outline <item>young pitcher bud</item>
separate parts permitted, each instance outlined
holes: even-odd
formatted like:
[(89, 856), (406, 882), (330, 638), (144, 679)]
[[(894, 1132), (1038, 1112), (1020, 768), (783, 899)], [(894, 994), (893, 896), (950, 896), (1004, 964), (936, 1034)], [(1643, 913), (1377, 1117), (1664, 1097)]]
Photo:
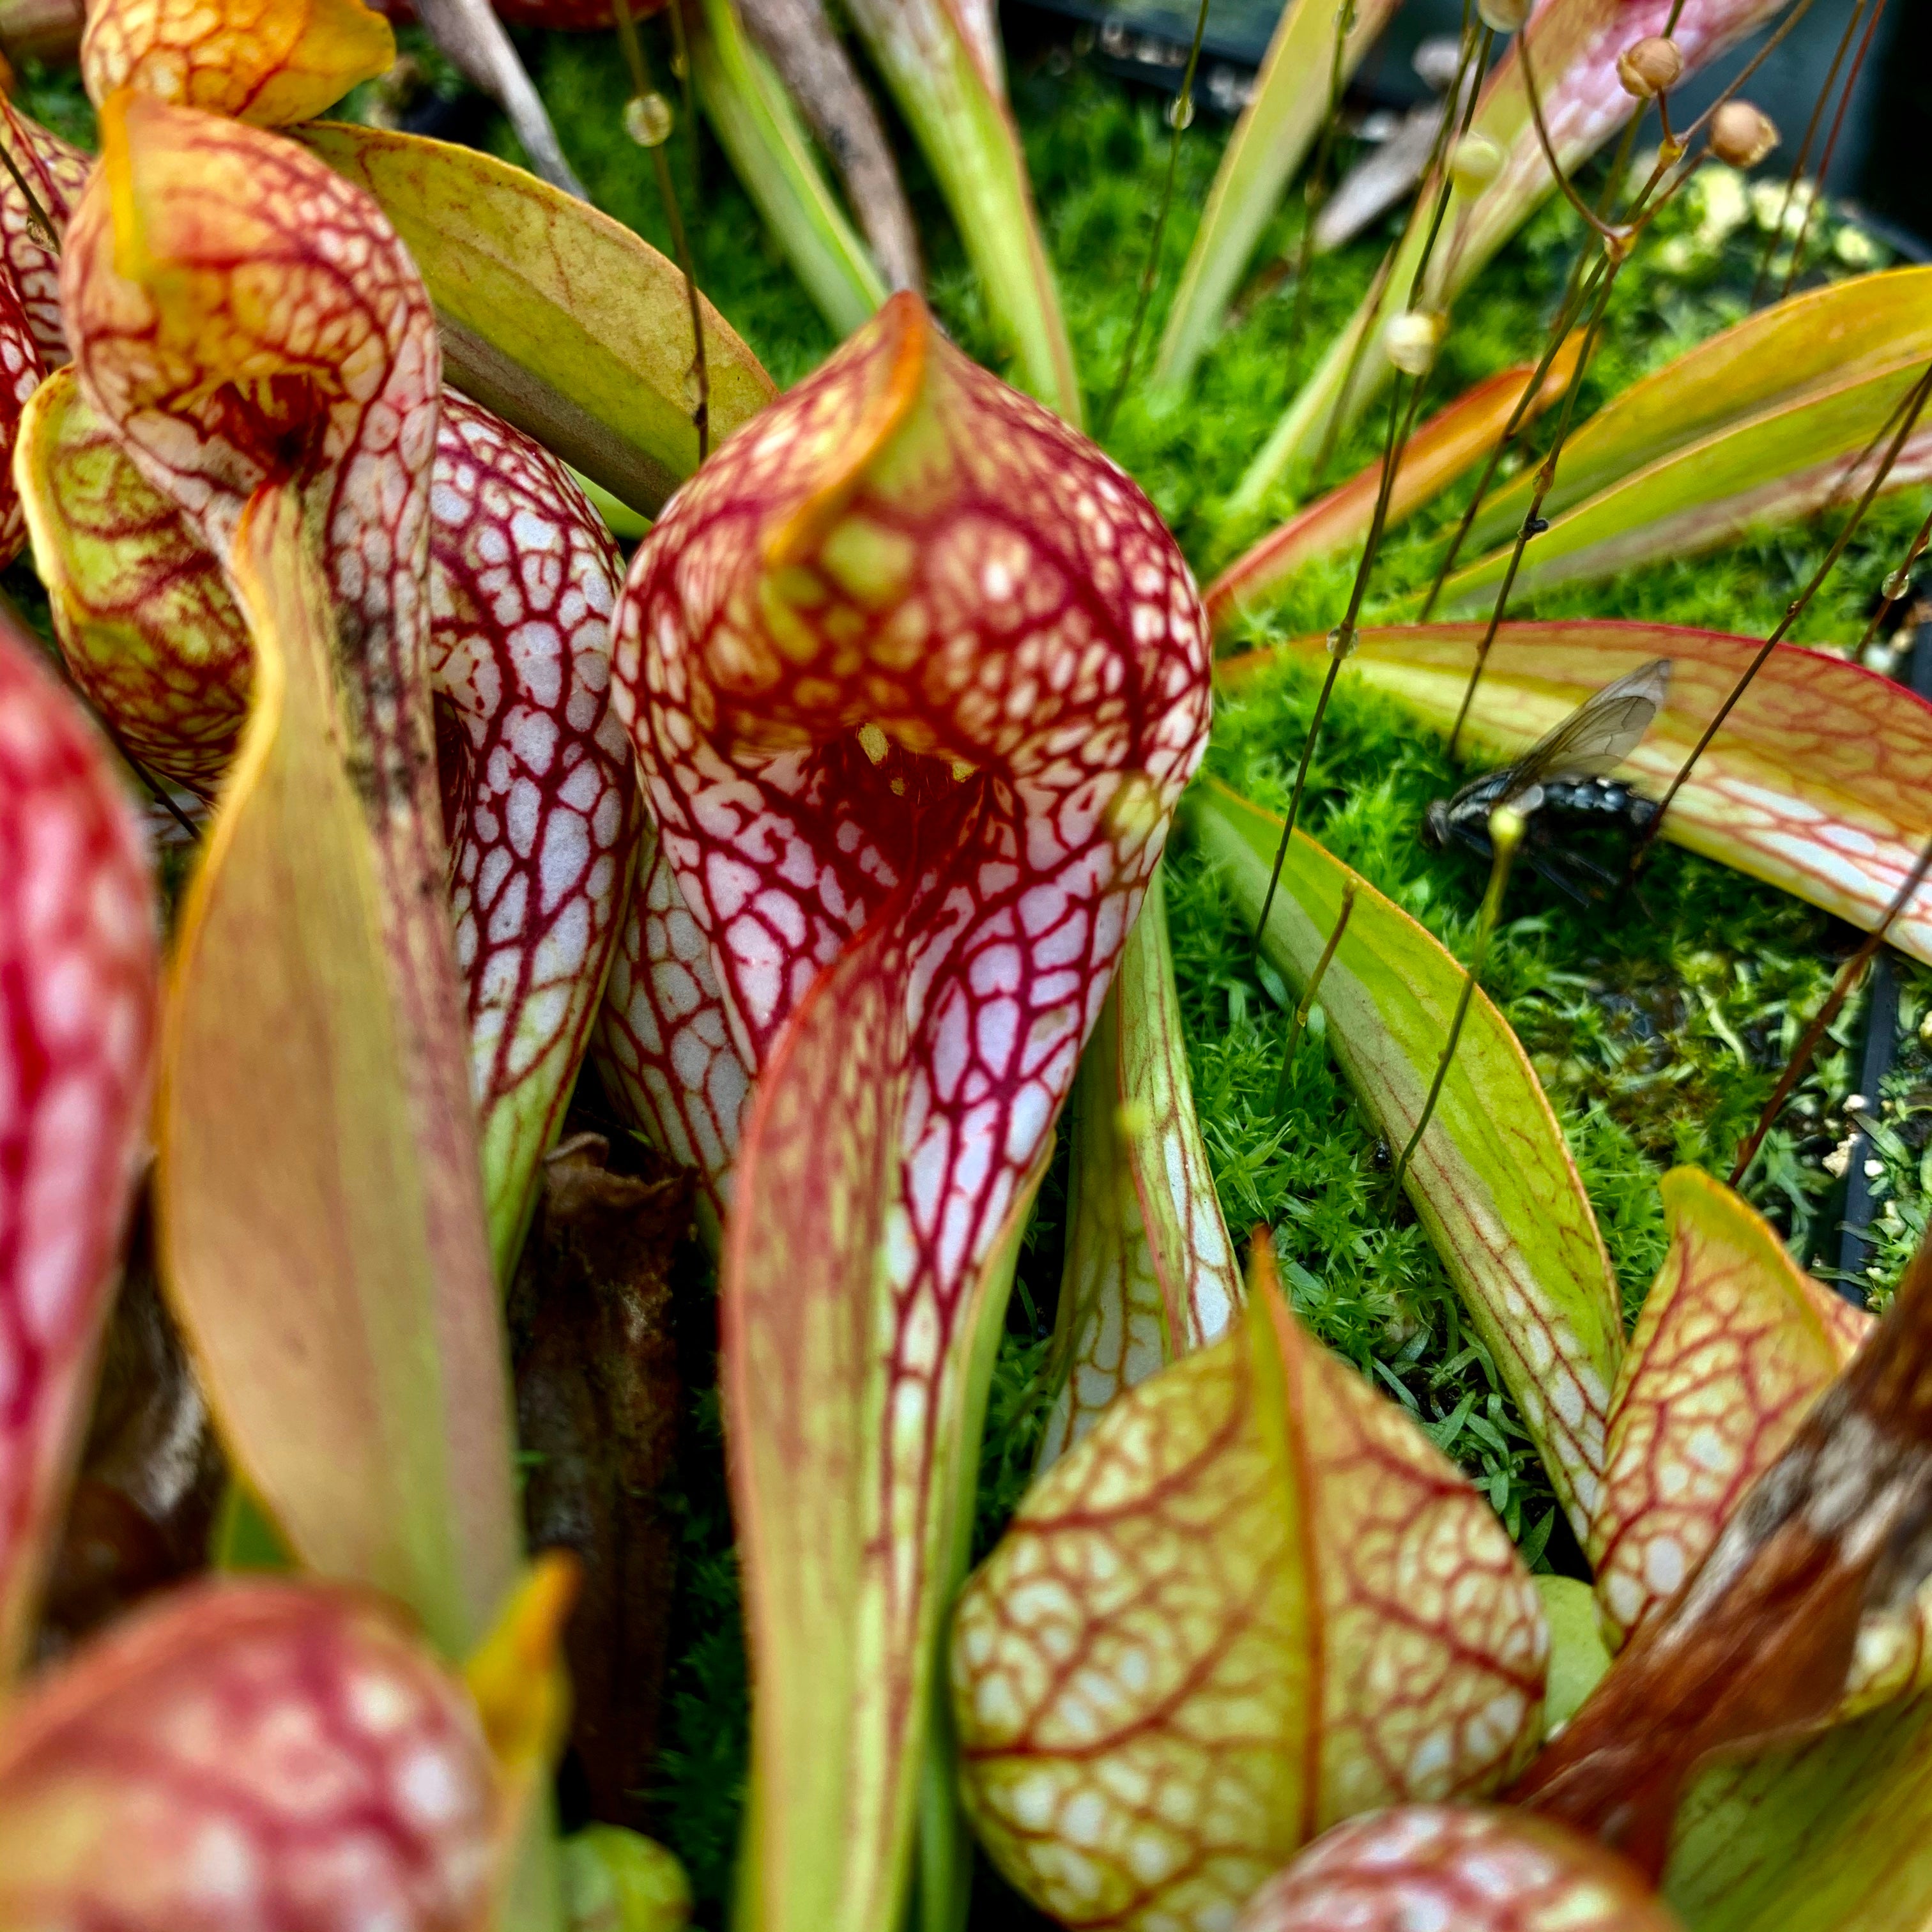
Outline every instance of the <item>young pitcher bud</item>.
[(1683, 67), (1682, 56), (1674, 42), (1666, 37), (1653, 35), (1640, 39), (1624, 50), (1617, 62), (1618, 76), (1625, 92), (1639, 99), (1650, 100), (1669, 92), (1681, 76)]
[(1387, 325), (1384, 344), (1390, 362), (1400, 370), (1414, 377), (1425, 374), (1432, 364), (1444, 330), (1444, 319), (1440, 314), (1422, 310), (1408, 310), (1397, 314)]
[(1478, 12), (1484, 25), (1498, 33), (1515, 33), (1526, 24), (1532, 10), (1532, 0), (1478, 0)]
[(1742, 100), (1731, 100), (1719, 108), (1712, 120), (1709, 139), (1712, 152), (1721, 161), (1740, 170), (1748, 170), (1762, 160), (1780, 142), (1779, 131), (1769, 118), (1754, 106)]
[(1504, 158), (1501, 147), (1492, 139), (1479, 133), (1471, 133), (1457, 142), (1450, 156), (1450, 173), (1456, 190), (1466, 199), (1472, 199), (1496, 178), (1502, 167)]

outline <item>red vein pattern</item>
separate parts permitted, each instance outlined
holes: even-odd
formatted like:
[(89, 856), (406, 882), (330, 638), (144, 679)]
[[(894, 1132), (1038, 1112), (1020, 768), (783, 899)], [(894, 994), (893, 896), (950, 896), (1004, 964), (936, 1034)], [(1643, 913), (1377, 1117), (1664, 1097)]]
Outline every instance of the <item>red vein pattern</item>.
[(41, 667), (32, 644), (0, 626), (0, 1690), (22, 1658), (39, 1573), (86, 1411), (87, 1372), (106, 1307), (142, 1141), (158, 1003), (159, 966), (153, 886), (137, 826), (102, 746), (78, 710)]
[(472, 1932), (488, 1916), (500, 1814), (493, 1764), (470, 1699), (376, 1598), (319, 1584), (262, 1580), (202, 1585), (142, 1610), (16, 1708), (0, 1739), (0, 1922), (54, 1932)]
[[(1781, 644), (1744, 693), (1672, 807), (1665, 836), (1798, 896), (1869, 930), (1900, 890), (1932, 828), (1932, 705), (1890, 680), (1825, 652)], [(1467, 738), (1484, 750), (1514, 757), (1604, 684), (1659, 656), (1672, 662), (1667, 701), (1623, 770), (1654, 794), (1666, 785), (1760, 647), (1760, 640), (1672, 626), (1586, 620), (1502, 625), (1466, 726)], [(1365, 631), (1346, 673), (1399, 698), (1426, 722), (1447, 728), (1459, 708), (1484, 626), (1441, 624)], [(1921, 961), (1932, 962), (1932, 883), (1926, 884), (1890, 929), (1892, 942)], [(1223, 662), (1220, 676), (1234, 689), (1280, 656), (1320, 660), (1323, 642), (1312, 637)]]
[[(708, 942), (739, 1055), (762, 1068), (809, 986), (874, 920), (896, 940), (875, 952), (905, 1027), (905, 1106), (898, 1122), (874, 1358), (862, 1365), (890, 1427), (848, 1444), (844, 1480), (878, 1484), (889, 1535), (875, 1559), (884, 1597), (877, 1660), (881, 1760), (897, 1765), (920, 1722), (939, 1517), (932, 1484), (957, 1446), (962, 1344), (976, 1287), (1032, 1180), (1184, 785), (1204, 749), (1209, 703), (1204, 620), (1184, 562), (1150, 506), (1118, 470), (1060, 422), (978, 369), (937, 336), (916, 298), (899, 296), (816, 374), (728, 442), (675, 500), (634, 559), (616, 627), (615, 682), (679, 893)], [(747, 1514), (811, 1506), (808, 1468), (800, 1498), (739, 1496), (752, 1595), (780, 1586), (760, 1571)], [(755, 1399), (729, 1408), (734, 1440), (764, 1426)], [(863, 1873), (854, 1915), (887, 1909)], [(726, 1268), (725, 1300), (755, 1293)], [(835, 1292), (871, 1294), (868, 1270)]]
[(27, 533), (25, 518), (12, 472), (12, 458), (24, 410), (43, 377), (43, 364), (20, 299), (10, 278), (0, 276), (0, 568), (12, 562), (24, 548)]
[[(609, 703), (609, 624), (621, 572), (619, 554), (566, 469), (541, 447), (468, 400), (446, 391), (439, 422), (430, 510), (430, 680), (450, 726), (439, 742), (458, 966), (466, 982), (472, 1066), (493, 1223), (500, 1250), (521, 1228), (540, 1159), (561, 1117), (601, 994), (629, 884), (638, 818), (628, 741)], [(211, 796), (241, 731), (251, 673), (247, 630), (215, 557), (174, 505), (142, 477), (70, 379), (57, 376), (34, 404), (28, 441), (38, 552), (69, 669), (133, 753), (162, 773)]]
[(1695, 1169), (1676, 1169), (1662, 1183), (1670, 1247), (1643, 1305), (1613, 1396), (1606, 1480), (1587, 1543), (1605, 1636), (1613, 1648), (1684, 1586), (1750, 1484), (1782, 1453), (1804, 1412), (1854, 1353), (1872, 1320), (1798, 1270), (1776, 1235), (1748, 1205)]
[[(54, 368), (69, 359), (61, 307), (59, 254), (46, 238), (36, 238), (35, 224), (26, 200), (9, 174), (0, 170), (0, 251), (44, 366)], [(8, 103), (0, 102), (0, 139), (51, 220), (64, 229), (92, 169), (92, 158), (33, 122)]]
[(1582, 1834), (1532, 1814), (1490, 1807), (1409, 1806), (1391, 1808), (1339, 1825), (1261, 1889), (1235, 1922), (1234, 1932), (1674, 1932), (1677, 1921), (1631, 1868)]
[(1078, 1077), (1060, 1319), (1066, 1375), (1044, 1430), (1036, 1467), (1043, 1470), (1088, 1431), (1112, 1400), (1174, 1358), (1218, 1340), (1235, 1318), (1245, 1293), (1195, 1114), (1160, 874), (1156, 874), (1128, 942), (1116, 982), (1082, 1060)]
[(130, 86), (153, 98), (270, 128), (312, 118), (336, 101), (357, 82), (384, 74), (396, 58), (393, 32), (382, 14), (350, 0), (92, 0), (80, 51), (80, 68), (89, 96), (98, 106), (118, 88)]
[[(1640, 1315), (1613, 1402), (1604, 1496), (1586, 1538), (1605, 1639), (1618, 1648), (1694, 1576), (1752, 1484), (1786, 1450), (1805, 1416), (1865, 1342), (1874, 1322), (1797, 1268), (1774, 1232), (1744, 1203), (1699, 1171), (1684, 1168), (1662, 1182), (1671, 1246)], [(1932, 1669), (1932, 1586), (1908, 1604), (1865, 1615), (1838, 1718), (1847, 1718), (1923, 1685)]]
[(674, 1159), (695, 1170), (713, 1235), (724, 1220), (730, 1197), (730, 1178), (751, 1090), (752, 1076), (736, 1046), (704, 933), (684, 903), (669, 861), (652, 835), (640, 857), (640, 874), (620, 932), (593, 1043), (606, 1094), (632, 1122)]
[(966, 1586), (953, 1619), (952, 1684), (967, 1806), (995, 1861), (1019, 1888), (1066, 1925), (1144, 1931), (1222, 1925), (1266, 1875), (1330, 1822), (1380, 1804), (1472, 1795), (1495, 1788), (1520, 1767), (1538, 1736), (1549, 1641), (1537, 1590), (1488, 1506), (1405, 1415), (1303, 1334), (1260, 1261), (1246, 1317), (1234, 1335), (1175, 1364), (1123, 1396), (1026, 1497), (998, 1548)]
[(431, 496), (431, 676), (436, 694), (454, 710), (466, 739), (466, 808), (452, 835), (452, 894), (458, 968), (466, 980), (472, 1079), (486, 1176), (500, 1177), (506, 1200), (491, 1202), (500, 1262), (506, 1262), (527, 1212), (540, 1161), (560, 1124), (602, 994), (631, 886), (639, 822), (628, 739), (610, 702), (610, 623), (622, 569), (616, 547), (562, 464), (537, 444), (465, 398), (446, 393)]

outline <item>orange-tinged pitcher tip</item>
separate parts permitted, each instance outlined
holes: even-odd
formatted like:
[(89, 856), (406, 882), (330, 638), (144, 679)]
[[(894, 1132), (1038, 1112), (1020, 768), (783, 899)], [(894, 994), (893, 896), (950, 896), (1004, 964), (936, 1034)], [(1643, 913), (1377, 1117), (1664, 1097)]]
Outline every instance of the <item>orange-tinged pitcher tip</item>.
[(902, 290), (888, 298), (873, 325), (880, 338), (872, 352), (872, 393), (851, 430), (824, 454), (824, 470), (808, 495), (792, 508), (766, 541), (766, 562), (774, 571), (806, 558), (822, 542), (849, 501), (862, 476), (908, 418), (916, 403), (928, 364), (928, 345), (934, 326), (923, 300), (915, 291)]
[(333, 104), (357, 83), (386, 73), (396, 59), (394, 32), (387, 20), (357, 0), (94, 0), (80, 50), (81, 70), (91, 98), (99, 106), (124, 86), (166, 102), (272, 128), (309, 119)]
[(568, 1724), (568, 1690), (560, 1663), (563, 1630), (581, 1585), (581, 1567), (572, 1552), (557, 1548), (540, 1552), (506, 1604), (496, 1623), (464, 1666), (464, 1672), (493, 1754), (508, 1775), (549, 1763)]

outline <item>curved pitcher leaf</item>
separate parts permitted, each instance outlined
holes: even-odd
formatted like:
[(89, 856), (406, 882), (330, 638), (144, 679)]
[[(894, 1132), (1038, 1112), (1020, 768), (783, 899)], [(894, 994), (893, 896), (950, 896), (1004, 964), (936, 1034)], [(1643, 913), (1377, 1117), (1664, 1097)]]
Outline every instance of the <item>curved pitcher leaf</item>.
[(1932, 1386), (1924, 1372), (1932, 1329), (1932, 1248), (1922, 1245), (1905, 1272), (1890, 1308), (1846, 1368), (1802, 1420), (1784, 1451), (1753, 1483), (1682, 1591), (1647, 1617), (1592, 1695), (1510, 1792), (1514, 1801), (1594, 1834), (1652, 1876), (1664, 1870), (1681, 1799), (1697, 1771), (1714, 1757), (1762, 1751), (1828, 1721), (1856, 1674), (1866, 1619), (1905, 1612), (1932, 1578)]
[[(1871, 374), (1806, 393), (1792, 402), (1722, 428), (1624, 477), (1552, 521), (1527, 548), (1516, 574), (1514, 593), (1528, 596), (1571, 583), (1598, 579), (1669, 557), (1692, 557), (1741, 539), (1753, 530), (1796, 521), (1837, 503), (1850, 506), (1870, 484), (1902, 406), (1924, 374), (1925, 350)], [(1443, 587), (1442, 608), (1452, 613), (1487, 608), (1514, 556), (1514, 542), (1453, 574)], [(1909, 436), (1883, 479), (1886, 492), (1912, 487), (1932, 477), (1932, 429)]]
[(92, 0), (79, 56), (82, 79), (97, 107), (120, 86), (131, 86), (152, 97), (272, 128), (310, 119), (334, 104), (358, 82), (385, 74), (397, 58), (393, 30), (386, 17), (356, 0), (223, 0), (185, 8), (169, 0)]
[(1066, 1252), (1056, 1320), (1054, 1372), (1064, 1378), (1045, 1428), (1036, 1467), (1043, 1471), (1084, 1434), (1113, 1399), (1171, 1360), (1218, 1339), (1234, 1318), (1244, 1292), (1195, 1113), (1169, 942), (1161, 873), (1156, 872), (1082, 1062), (1075, 1088), (1073, 1147), (1068, 1186)]
[[(299, 1556), (320, 1570), (376, 1582), (410, 1603), (447, 1653), (460, 1654), (490, 1622), (514, 1574), (518, 1551), (505, 1381), (461, 1025), (462, 995), (442, 898), (446, 868), (428, 685), (429, 483), (440, 384), (433, 315), (407, 257), (373, 203), (280, 137), (123, 92), (103, 110), (104, 160), (68, 233), (63, 289), (78, 370), (138, 466), (191, 514), (226, 568), (255, 652), (254, 703), (210, 841), (184, 906), (165, 1025), (156, 1196), (162, 1268), (232, 1456)], [(247, 301), (234, 265), (268, 261), (281, 278), (274, 304)], [(302, 1282), (303, 1320), (290, 1322), (286, 1284)]]
[(892, 91), (938, 182), (980, 278), (994, 326), (1014, 352), (1020, 385), (1077, 428), (1083, 418), (1082, 396), (1052, 272), (1041, 239), (1023, 152), (1007, 99), (991, 0), (850, 0), (847, 10)]
[[(1204, 591), (1204, 601), (1217, 638), (1245, 617), (1266, 610), (1306, 563), (1354, 545), (1367, 537), (1380, 489), (1382, 466), (1378, 460), (1348, 482), (1304, 508), (1224, 570)], [(1502, 436), (1534, 374), (1534, 364), (1504, 371), (1476, 386), (1416, 429), (1402, 452), (1385, 515), (1390, 529), (1436, 497), (1489, 452)], [(1573, 335), (1561, 349), (1523, 414), (1525, 426), (1563, 394), (1581, 350), (1580, 340)]]
[[(1932, 355), (1932, 267), (1907, 267), (1856, 278), (1799, 293), (1756, 313), (1703, 341), (1621, 392), (1567, 436), (1556, 481), (1545, 497), (1544, 514), (1554, 518), (1660, 460), (1756, 418)], [(1527, 508), (1534, 479), (1526, 473), (1496, 489), (1472, 527), (1472, 541), (1485, 546), (1514, 535)]]
[(595, 1052), (608, 1097), (631, 1125), (698, 1177), (698, 1222), (706, 1240), (716, 1246), (730, 1198), (731, 1177), (752, 1085), (752, 1073), (736, 1043), (705, 933), (685, 904), (672, 866), (654, 832), (646, 830), (639, 860), (639, 874), (619, 939), (595, 1036)]
[[(1624, 1342), (1618, 1298), (1595, 1219), (1556, 1118), (1520, 1044), (1502, 1016), (1478, 988), (1435, 1113), (1411, 1162), (1407, 1185), (1418, 1214), (1537, 1442), (1557, 1496), (1580, 1538), (1599, 1500), (1610, 1398)], [(1349, 1081), (1394, 1146), (1405, 1143), (1419, 1117), (1465, 978), (1465, 969), (1420, 924), (1300, 832), (1287, 854), (1262, 946), (1294, 985), (1303, 983), (1336, 924), (1344, 880), (1354, 879), (1355, 910), (1322, 984), (1328, 1040)], [(1191, 821), (1204, 849), (1224, 864), (1234, 898), (1250, 919), (1258, 916), (1282, 822), (1212, 780), (1190, 800)]]
[(1138, 1931), (1222, 1924), (1270, 1870), (1332, 1822), (1381, 1804), (1480, 1794), (1507, 1779), (1538, 1738), (1548, 1645), (1539, 1595), (1498, 1520), (1406, 1415), (1308, 1336), (1280, 1296), (1266, 1237), (1256, 1241), (1248, 1307), (1231, 1333), (1130, 1390), (1030, 1491), (956, 1610), (950, 1655), (967, 1808), (995, 1863), (1032, 1900), (1063, 1922)]
[[(1528, 41), (1537, 88), (1559, 164), (1571, 174), (1621, 128), (1637, 104), (1622, 88), (1616, 69), (1618, 54), (1640, 38), (1661, 34), (1669, 22), (1687, 79), (1790, 3), (1787, 0), (1540, 0), (1530, 22), (1492, 72), (1478, 100), (1471, 130), (1493, 141), (1504, 155), (1500, 172), (1472, 197), (1453, 190), (1417, 305), (1444, 312), (1535, 208), (1558, 189), (1533, 120), (1522, 68), (1522, 43)], [(1436, 190), (1426, 182), (1390, 266), (1306, 382), (1230, 497), (1226, 513), (1234, 524), (1258, 514), (1278, 481), (1311, 460), (1336, 431), (1350, 426), (1391, 374), (1383, 331), (1389, 317), (1406, 307), (1432, 226)]]
[(1312, 147), (1330, 109), (1331, 82), (1346, 84), (1394, 11), (1398, 0), (1355, 0), (1343, 45), (1339, 76), (1335, 69), (1336, 8), (1334, 0), (1290, 0), (1276, 25), (1250, 98), (1222, 154), (1164, 330), (1151, 380), (1176, 388), (1186, 383), (1216, 334), (1262, 230), (1273, 218), (1286, 186)]
[[(10, 172), (0, 168), (0, 251), (44, 364), (50, 369), (67, 362), (68, 354), (60, 304), (58, 240), (46, 235)], [(0, 142), (51, 220), (64, 230), (92, 169), (93, 158), (34, 122), (10, 101), (0, 106)]]
[(1336, 1826), (1260, 1890), (1234, 1923), (1238, 1932), (1413, 1932), (1423, 1925), (1456, 1928), (1456, 1932), (1676, 1932), (1676, 1919), (1630, 1868), (1587, 1838), (1535, 1815), (1489, 1806), (1397, 1806)]
[[(620, 608), (615, 678), (678, 893), (708, 946), (735, 1051), (760, 1076), (723, 1266), (727, 1409), (757, 1678), (748, 1898), (764, 1926), (884, 1927), (898, 1911), (952, 1530), (952, 1478), (971, 1466), (971, 1375), (994, 1288), (1180, 790), (1204, 748), (1208, 698), (1204, 625), (1184, 562), (1144, 497), (1089, 444), (944, 343), (916, 297), (902, 295), (748, 434), (719, 452), (639, 549)], [(770, 1383), (798, 1323), (845, 1337), (837, 1374), (814, 1374), (782, 1398)], [(779, 1096), (832, 1088), (861, 1058), (883, 1112), (865, 1132), (851, 1109)], [(801, 1630), (790, 1609), (809, 1591), (850, 1612)], [(807, 1453), (784, 1454), (770, 1432), (782, 1414), (808, 1417)], [(823, 1017), (850, 999), (881, 1016), (869, 1032)], [(842, 1676), (861, 1694), (824, 1722), (824, 1685)]]
[[(698, 466), (693, 347), (688, 297), (681, 272), (629, 230), (581, 201), (491, 156), (412, 135), (336, 123), (303, 128), (306, 146), (376, 200), (407, 247), (435, 302), (449, 380), (641, 514), (655, 517), (678, 483)], [(752, 352), (707, 302), (702, 310), (713, 447), (764, 408), (776, 392)]]
[(1683, 1587), (1750, 1482), (1784, 1450), (1804, 1412), (1849, 1360), (1872, 1320), (1798, 1270), (1773, 1230), (1742, 1200), (1699, 1170), (1680, 1167), (1661, 1181), (1669, 1247), (1628, 1347), (1613, 1400), (1604, 1494), (1586, 1540), (1604, 1628), (1614, 1648)]
[(261, 1579), (198, 1585), (145, 1606), (13, 1705), (0, 1731), (0, 1922), (22, 1929), (112, 1924), (127, 1932), (249, 1932), (266, 1925), (301, 1932), (378, 1922), (400, 1932), (465, 1932), (490, 1918), (504, 1820), (496, 1768), (474, 1707), (460, 1682), (439, 1666), (393, 1610), (365, 1592)]
[(160, 991), (154, 888), (138, 828), (104, 744), (43, 667), (36, 646), (0, 620), (0, 1697), (32, 1644), (37, 1596), (86, 1420), (94, 1348), (114, 1288), (116, 1264), (142, 1150)]
[[(464, 980), (493, 1250), (500, 1274), (512, 1262), (537, 1185), (538, 1166), (561, 1120), (599, 1000), (627, 899), (638, 818), (627, 737), (610, 710), (608, 630), (622, 562), (601, 524), (555, 458), (472, 403), (446, 393), (439, 416), (430, 511), (430, 682), (440, 708), (439, 757), (458, 969)], [(44, 383), (29, 409), (20, 473), (40, 568), (69, 671), (130, 752), (152, 769), (212, 798), (240, 734), (250, 682), (249, 634), (216, 558), (173, 502), (146, 482), (66, 371)]]
[[(1877, 925), (1901, 890), (1932, 830), (1932, 706), (1890, 680), (1828, 654), (1780, 644), (1748, 688), (1676, 799), (1664, 830), (1676, 843), (1787, 890), (1868, 930)], [(1654, 794), (1668, 784), (1759, 649), (1760, 640), (1659, 626), (1584, 621), (1501, 626), (1463, 729), (1470, 743), (1486, 753), (1513, 758), (1597, 689), (1659, 656), (1672, 664), (1667, 700), (1623, 770)], [(1345, 673), (1399, 699), (1426, 722), (1447, 731), (1460, 708), (1484, 626), (1467, 623), (1364, 631)], [(1932, 883), (1895, 920), (1888, 936), (1902, 951), (1932, 964)], [(1259, 650), (1220, 666), (1220, 679), (1234, 688), (1277, 658)], [(1326, 662), (1324, 640), (1312, 637), (1284, 643), (1279, 652), (1313, 665)]]
[[(1614, 1648), (1669, 1602), (1696, 1569), (1753, 1480), (1781, 1454), (1808, 1411), (1867, 1339), (1874, 1319), (1798, 1270), (1773, 1230), (1742, 1200), (1699, 1170), (1679, 1168), (1661, 1182), (1670, 1246), (1631, 1338), (1613, 1400), (1604, 1498), (1585, 1546), (1594, 1571), (1602, 1628)], [(1928, 1613), (1922, 1598), (1864, 1619), (1838, 1717), (1855, 1714), (1922, 1686), (1928, 1666)]]

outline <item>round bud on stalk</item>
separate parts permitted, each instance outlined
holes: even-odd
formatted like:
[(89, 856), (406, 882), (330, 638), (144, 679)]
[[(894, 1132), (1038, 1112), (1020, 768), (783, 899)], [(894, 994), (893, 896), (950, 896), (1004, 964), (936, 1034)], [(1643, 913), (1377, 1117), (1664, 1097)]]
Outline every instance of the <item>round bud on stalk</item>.
[(1471, 133), (1457, 142), (1450, 156), (1450, 172), (1454, 187), (1466, 199), (1472, 199), (1494, 181), (1502, 168), (1504, 158), (1502, 148), (1494, 140), (1479, 133)]
[(1425, 374), (1432, 364), (1444, 332), (1444, 318), (1438, 313), (1422, 310), (1408, 310), (1397, 314), (1387, 325), (1384, 344), (1390, 362), (1400, 370), (1414, 377)]
[(1484, 24), (1497, 33), (1510, 34), (1517, 32), (1526, 23), (1532, 10), (1532, 0), (1478, 0), (1478, 12)]
[(652, 149), (663, 145), (673, 131), (674, 116), (670, 104), (662, 94), (654, 91), (632, 96), (626, 104), (622, 120), (628, 135), (638, 146)]
[(1732, 100), (1719, 107), (1712, 121), (1709, 138), (1712, 152), (1721, 161), (1742, 171), (1753, 168), (1778, 145), (1780, 136), (1775, 124), (1760, 110), (1746, 101)]
[(1652, 100), (1673, 88), (1683, 72), (1683, 58), (1675, 43), (1666, 37), (1653, 35), (1636, 40), (1619, 56), (1617, 64), (1618, 76), (1625, 92), (1639, 99)]

